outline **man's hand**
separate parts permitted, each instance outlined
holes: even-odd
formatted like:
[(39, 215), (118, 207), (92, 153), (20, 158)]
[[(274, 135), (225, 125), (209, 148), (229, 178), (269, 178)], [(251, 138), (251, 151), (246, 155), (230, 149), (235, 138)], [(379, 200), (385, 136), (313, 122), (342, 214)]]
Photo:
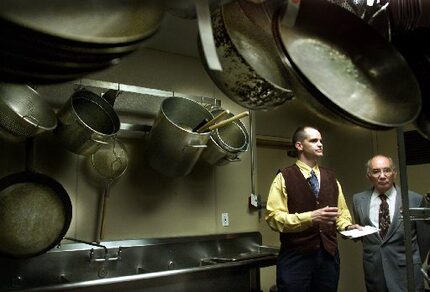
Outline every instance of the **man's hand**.
[(363, 226), (356, 224), (351, 225), (347, 226), (345, 230), (352, 230), (354, 229), (363, 230)]
[(337, 218), (339, 217), (340, 213), (337, 207), (328, 207), (328, 206), (323, 208), (312, 211), (311, 215), (313, 224), (314, 223), (335, 224)]

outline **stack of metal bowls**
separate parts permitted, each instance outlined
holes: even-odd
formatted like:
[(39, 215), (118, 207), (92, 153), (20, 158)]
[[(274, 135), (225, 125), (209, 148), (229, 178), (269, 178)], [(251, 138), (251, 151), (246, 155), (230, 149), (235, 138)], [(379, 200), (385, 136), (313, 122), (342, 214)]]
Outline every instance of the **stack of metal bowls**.
[(124, 1), (108, 0), (81, 0), (66, 2), (51, 0), (43, 1), (39, 3), (22, 0), (5, 0), (0, 2), (0, 23), (2, 39), (0, 46), (0, 80), (18, 83), (52, 83), (73, 80), (90, 73), (104, 69), (119, 62), (120, 58), (136, 50), (139, 46), (140, 42), (152, 35), (158, 28), (164, 13), (162, 6), (155, 0), (128, 0)]

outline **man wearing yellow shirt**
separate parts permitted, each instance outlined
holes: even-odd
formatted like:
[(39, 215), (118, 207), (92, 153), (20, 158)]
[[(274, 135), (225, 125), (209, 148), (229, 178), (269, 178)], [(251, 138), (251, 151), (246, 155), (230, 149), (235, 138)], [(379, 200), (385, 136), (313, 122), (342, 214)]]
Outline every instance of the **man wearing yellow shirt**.
[(278, 291), (286, 291), (299, 292), (304, 291), (313, 292), (317, 291), (326, 292), (337, 291), (339, 275), (339, 255), (337, 246), (336, 231), (356, 229), (361, 229), (361, 226), (351, 223), (351, 216), (346, 204), (342, 189), (333, 172), (325, 168), (318, 166), (317, 161), (323, 154), (323, 146), (320, 132), (314, 127), (299, 127), (295, 132), (292, 139), (298, 158), (295, 164), (280, 171), (274, 179), (268, 196), (266, 221), (273, 230), (280, 232), (281, 247), (278, 258), (277, 269), (277, 285)]

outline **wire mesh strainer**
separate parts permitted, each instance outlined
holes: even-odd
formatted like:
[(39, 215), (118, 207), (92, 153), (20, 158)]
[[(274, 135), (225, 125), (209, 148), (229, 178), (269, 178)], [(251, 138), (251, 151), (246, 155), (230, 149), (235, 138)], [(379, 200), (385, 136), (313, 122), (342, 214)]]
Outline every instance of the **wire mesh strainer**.
[(128, 164), (128, 156), (124, 146), (118, 139), (114, 138), (113, 137), (109, 143), (101, 146), (91, 157), (91, 162), (97, 173), (107, 180), (113, 180), (119, 177), (126, 171)]
[(128, 164), (128, 156), (124, 146), (115, 136), (110, 139), (108, 144), (102, 145), (96, 152), (91, 155), (91, 163), (100, 176), (104, 178), (106, 183), (104, 191), (100, 198), (98, 217), (98, 225), (96, 233), (96, 242), (100, 242), (104, 236), (106, 202), (109, 196), (110, 184), (116, 179), (123, 175), (127, 168)]

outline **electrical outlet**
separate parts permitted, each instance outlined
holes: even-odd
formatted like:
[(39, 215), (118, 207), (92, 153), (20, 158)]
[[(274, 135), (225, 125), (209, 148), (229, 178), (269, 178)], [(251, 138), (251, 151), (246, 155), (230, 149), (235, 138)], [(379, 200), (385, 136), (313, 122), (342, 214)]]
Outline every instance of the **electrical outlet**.
[(251, 206), (258, 208), (259, 204), (258, 199), (258, 195), (254, 194), (251, 193), (250, 197), (249, 201), (250, 200), (249, 202)]
[(222, 226), (226, 227), (229, 226), (229, 218), (228, 213), (222, 213)]

